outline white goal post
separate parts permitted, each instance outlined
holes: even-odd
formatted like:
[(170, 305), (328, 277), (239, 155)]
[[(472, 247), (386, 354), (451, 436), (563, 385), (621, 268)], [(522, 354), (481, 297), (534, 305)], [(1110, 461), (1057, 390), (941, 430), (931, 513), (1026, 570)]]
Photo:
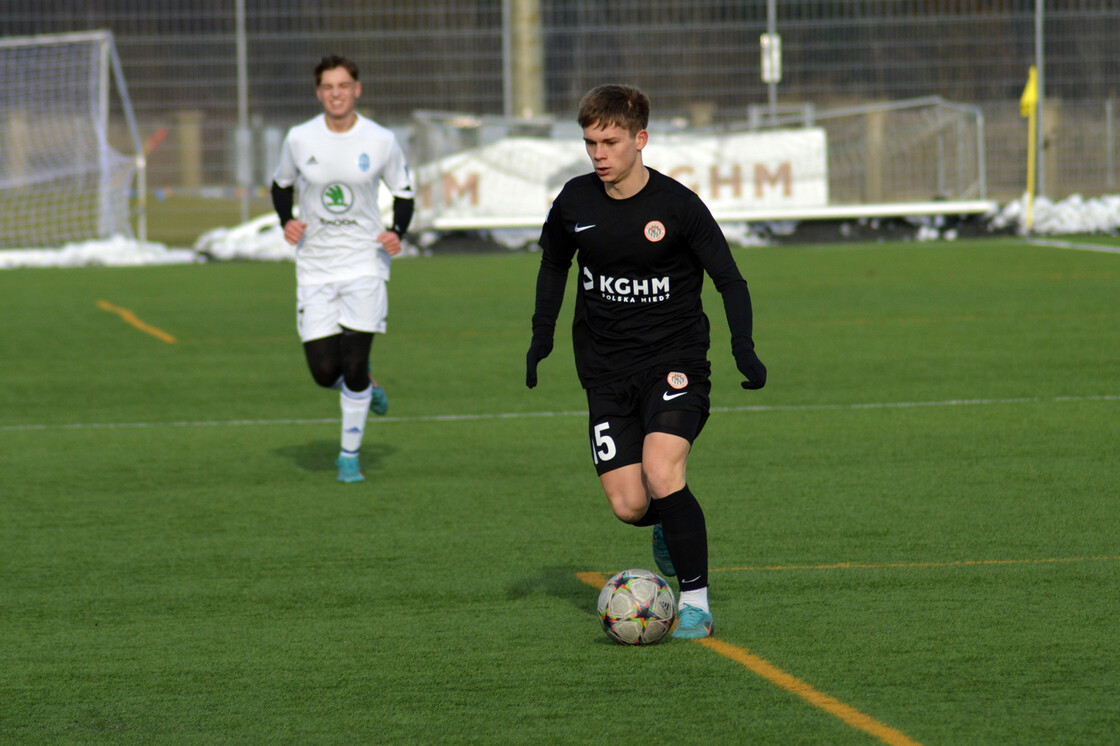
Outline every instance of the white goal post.
[[(71, 242), (120, 236), (146, 240), (144, 210), (146, 185), (144, 155), (112, 33), (103, 30), (77, 33), (0, 38), (0, 248), (29, 247), (58, 247)], [(110, 144), (111, 126), (124, 124), (119, 139), (129, 142), (133, 153), (125, 156)], [(135, 189), (137, 227), (134, 235), (130, 218), (130, 198)]]

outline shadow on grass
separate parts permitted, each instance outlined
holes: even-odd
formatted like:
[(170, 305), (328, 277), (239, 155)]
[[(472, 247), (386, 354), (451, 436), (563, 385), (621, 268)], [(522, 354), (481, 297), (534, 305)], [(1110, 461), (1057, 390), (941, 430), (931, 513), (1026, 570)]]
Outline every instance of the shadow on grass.
[[(297, 468), (312, 472), (332, 472), (337, 469), (335, 461), (339, 452), (339, 440), (318, 439), (304, 444), (293, 444), (280, 447), (274, 450), (274, 454), (292, 462)], [(371, 443), (362, 447), (360, 456), (363, 469), (372, 469), (388, 458), (396, 454), (398, 448), (386, 443)]]
[(510, 583), (507, 589), (507, 597), (512, 601), (535, 595), (546, 595), (567, 601), (580, 610), (594, 615), (597, 592), (586, 584), (576, 578), (575, 574), (578, 570), (573, 567), (540, 568), (536, 573), (526, 575)]
[[(551, 596), (565, 601), (590, 618), (596, 626), (600, 626), (596, 606), (598, 591), (576, 577), (577, 568), (568, 566), (543, 568), (534, 573), (522, 577), (507, 586), (507, 598), (514, 601), (536, 595)], [(611, 647), (618, 645), (604, 634), (596, 637), (595, 644)]]

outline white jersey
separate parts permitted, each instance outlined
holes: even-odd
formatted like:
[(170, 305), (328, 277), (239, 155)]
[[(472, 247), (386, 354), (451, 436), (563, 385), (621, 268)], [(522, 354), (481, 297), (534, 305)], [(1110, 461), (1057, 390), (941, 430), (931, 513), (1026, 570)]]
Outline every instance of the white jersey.
[(394, 197), (414, 199), (414, 190), (402, 148), (391, 131), (360, 115), (348, 131), (336, 134), (327, 127), (324, 114), (291, 128), (284, 141), (273, 181), (283, 189), (295, 185), (299, 193), (299, 218), (308, 225), (296, 248), (297, 282), (304, 286), (346, 281), (367, 275), (389, 280), (390, 258), (377, 241), (377, 236), (387, 228), (378, 203), (380, 185), (383, 181)]

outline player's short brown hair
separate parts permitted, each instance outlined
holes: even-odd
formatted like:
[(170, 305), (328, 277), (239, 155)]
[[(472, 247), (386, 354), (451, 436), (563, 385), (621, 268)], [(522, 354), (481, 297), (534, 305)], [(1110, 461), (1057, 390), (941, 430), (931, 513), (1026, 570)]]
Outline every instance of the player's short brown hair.
[(338, 68), (345, 68), (355, 82), (359, 79), (359, 74), (357, 65), (349, 59), (341, 56), (332, 54), (323, 57), (315, 69), (315, 81), (318, 86), (321, 82), (322, 74), (327, 71)]
[(584, 128), (594, 125), (601, 129), (614, 124), (625, 129), (633, 136), (648, 126), (650, 103), (649, 97), (636, 87), (617, 84), (609, 84), (596, 87), (586, 94), (581, 101), (578, 112), (577, 123)]

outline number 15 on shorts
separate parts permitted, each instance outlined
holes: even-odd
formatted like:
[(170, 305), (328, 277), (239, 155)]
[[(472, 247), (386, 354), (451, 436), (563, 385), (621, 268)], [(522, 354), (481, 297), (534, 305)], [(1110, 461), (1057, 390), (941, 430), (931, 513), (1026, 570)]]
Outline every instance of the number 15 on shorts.
[(609, 422), (604, 422), (594, 426), (594, 442), (592, 446), (593, 452), (594, 462), (597, 466), (601, 461), (609, 461), (614, 458), (617, 453), (617, 450), (614, 439), (606, 433), (610, 426)]

